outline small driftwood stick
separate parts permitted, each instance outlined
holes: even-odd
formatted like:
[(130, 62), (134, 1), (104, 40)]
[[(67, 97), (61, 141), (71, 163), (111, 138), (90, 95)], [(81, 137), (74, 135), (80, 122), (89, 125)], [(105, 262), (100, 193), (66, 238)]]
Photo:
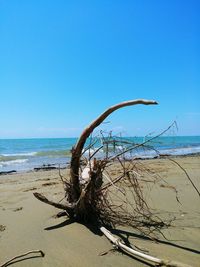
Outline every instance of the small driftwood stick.
[(138, 251), (125, 245), (121, 240), (121, 239), (116, 237), (112, 235), (110, 231), (109, 231), (104, 227), (100, 227), (100, 231), (118, 248), (132, 255), (143, 259), (154, 263), (159, 266), (176, 267), (192, 267), (192, 266), (177, 262), (173, 261), (160, 259), (149, 255)]
[(5, 267), (9, 265), (10, 265), (11, 262), (19, 258), (24, 257), (30, 254), (36, 253), (40, 253), (40, 256), (43, 257), (45, 256), (45, 253), (41, 250), (31, 250), (33, 251), (29, 251), (23, 254), (19, 255), (18, 255), (7, 261), (1, 265), (0, 266), (1, 267)]

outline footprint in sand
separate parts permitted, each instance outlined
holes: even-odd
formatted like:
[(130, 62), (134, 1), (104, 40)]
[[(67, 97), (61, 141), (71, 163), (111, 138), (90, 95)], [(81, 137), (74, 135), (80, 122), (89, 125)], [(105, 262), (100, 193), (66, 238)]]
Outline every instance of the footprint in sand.
[(0, 225), (0, 232), (1, 232), (5, 231), (6, 227), (5, 225)]

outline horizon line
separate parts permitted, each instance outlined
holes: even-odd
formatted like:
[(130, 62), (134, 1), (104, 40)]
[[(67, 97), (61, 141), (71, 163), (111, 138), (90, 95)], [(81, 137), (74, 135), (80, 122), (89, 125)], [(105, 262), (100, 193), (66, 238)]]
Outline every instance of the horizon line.
[[(14, 140), (31, 139), (69, 139), (69, 138), (73, 139), (77, 139), (81, 136), (74, 137), (76, 136), (72, 137), (24, 137), (4, 138), (0, 137), (0, 140)], [(162, 135), (158, 137), (195, 137), (199, 136), (200, 138), (200, 134), (195, 134), (191, 135), (166, 135), (162, 136)], [(133, 138), (131, 137), (138, 138), (142, 137), (140, 138), (148, 137), (148, 135), (140, 136), (130, 136), (126, 135), (128, 136), (122, 136), (123, 139), (123, 137), (128, 138)], [(153, 135), (150, 136), (153, 137)]]

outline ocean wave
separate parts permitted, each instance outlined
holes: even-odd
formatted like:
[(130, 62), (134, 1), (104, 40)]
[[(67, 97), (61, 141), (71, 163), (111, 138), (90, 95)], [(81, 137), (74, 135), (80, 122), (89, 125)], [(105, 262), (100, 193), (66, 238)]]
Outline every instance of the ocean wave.
[(160, 155), (179, 156), (187, 155), (196, 154), (200, 153), (200, 146), (196, 147), (186, 147), (178, 148), (162, 149), (155, 151), (157, 150), (142, 151), (138, 152), (138, 151), (134, 154), (135, 153), (130, 154), (133, 156), (140, 157), (145, 159), (146, 158), (152, 158), (156, 157)]
[(51, 150), (49, 151), (40, 151), (36, 152), (18, 153), (4, 153), (0, 154), (0, 161), (10, 161), (19, 159), (23, 159), (35, 157), (62, 157), (60, 156), (66, 157), (67, 155), (67, 157), (71, 156), (71, 151), (69, 150)]
[[(195, 154), (200, 153), (200, 146), (191, 146), (189, 147), (169, 148), (170, 149), (159, 148), (157, 151), (159, 151), (159, 154), (180, 155)], [(40, 157), (71, 157), (71, 150), (55, 150), (57, 151), (51, 150), (53, 151), (42, 151), (38, 152), (33, 156)], [(137, 148), (139, 149), (136, 149), (134, 154), (134, 149), (132, 151), (131, 155), (138, 154), (144, 157), (144, 158), (155, 157), (156, 153), (157, 155), (156, 150), (147, 148), (148, 149), (141, 148)], [(90, 149), (90, 154), (91, 154), (95, 153), (98, 149), (98, 154), (101, 158), (105, 153), (107, 151), (103, 148), (99, 150), (99, 148), (97, 147), (93, 149)], [(119, 152), (123, 150), (123, 147), (117, 147), (115, 148), (110, 148), (109, 147), (108, 152), (112, 154)], [(89, 153), (88, 149), (85, 153), (86, 157)]]
[(196, 146), (198, 147), (187, 147), (163, 149), (156, 149), (158, 150), (150, 149), (145, 150), (143, 149), (139, 149), (130, 151), (126, 153), (123, 157), (127, 158), (125, 159), (138, 158), (146, 159), (155, 158), (159, 156), (179, 156), (188, 155), (199, 154), (200, 152), (200, 146)]
[(71, 156), (71, 151), (69, 150), (53, 150), (49, 151), (40, 151), (35, 154), (35, 156), (47, 156), (51, 157), (60, 156)]
[(18, 159), (16, 160), (4, 161), (0, 161), (0, 167), (4, 167), (9, 165), (13, 165), (20, 164), (24, 163), (28, 161), (28, 159)]
[(33, 156), (37, 154), (37, 152), (27, 152), (23, 153), (15, 153), (1, 154), (0, 156), (9, 157), (17, 157), (20, 156), (18, 157), (23, 156)]
[[(27, 153), (21, 152), (23, 153), (4, 153), (0, 154), (0, 164), (8, 165), (16, 162), (17, 164), (25, 162), (28, 160), (34, 160), (38, 159), (42, 160), (42, 158), (70, 158), (71, 156), (71, 150), (55, 150), (27, 152)], [(162, 148), (160, 147), (155, 150), (153, 149), (148, 148), (144, 149), (144, 147), (131, 150), (130, 153), (126, 153), (126, 156), (130, 158), (131, 157), (139, 156), (145, 158), (154, 157), (159, 154), (162, 155), (184, 155), (195, 154), (200, 153), (200, 146), (190, 146), (186, 147), (180, 147)], [(105, 147), (100, 149), (97, 147), (93, 149), (90, 149), (90, 155), (92, 154), (96, 152), (98, 149), (97, 157), (104, 157), (106, 151)], [(110, 147), (108, 150), (110, 156), (114, 154), (123, 150), (123, 147), (119, 147), (113, 148)], [(85, 153), (86, 157), (87, 156), (89, 155), (88, 149)]]
[(200, 146), (195, 146), (197, 147), (190, 147), (174, 148), (164, 150), (160, 150), (160, 154), (163, 155), (161, 154), (177, 155), (187, 155), (200, 153)]

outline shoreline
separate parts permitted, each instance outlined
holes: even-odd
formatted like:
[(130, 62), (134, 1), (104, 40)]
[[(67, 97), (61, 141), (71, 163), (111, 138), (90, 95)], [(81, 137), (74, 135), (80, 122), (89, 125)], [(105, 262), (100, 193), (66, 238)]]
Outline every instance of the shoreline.
[[(45, 138), (43, 139), (20, 139), (0, 140), (0, 172), (15, 170), (21, 172), (32, 170), (34, 168), (40, 168), (43, 164), (59, 166), (65, 166), (70, 160), (72, 147), (76, 144), (76, 139), (72, 138), (58, 139)], [(136, 148), (132, 151), (127, 152), (125, 156), (128, 160), (133, 157), (144, 159), (151, 158), (157, 158), (159, 154), (171, 156), (192, 155), (200, 153), (200, 136), (163, 136), (157, 137), (154, 141), (150, 142), (143, 147), (139, 147), (144, 141), (143, 137), (116, 137), (114, 139), (118, 143), (108, 144), (109, 156), (122, 151), (126, 148), (134, 147), (136, 144)], [(92, 153), (101, 146), (102, 138), (97, 138), (95, 145), (91, 149), (91, 153)], [(105, 156), (106, 144), (104, 144), (104, 147), (97, 152), (96, 157), (101, 158)], [(85, 155), (87, 157), (88, 150)]]
[[(63, 198), (63, 188), (59, 176), (58, 169), (53, 170), (43, 171), (43, 170), (3, 175), (0, 178), (0, 264), (8, 259), (32, 249), (39, 249), (43, 250), (45, 254), (45, 258), (34, 258), (15, 263), (16, 267), (24, 267), (28, 266), (32, 267), (41, 266), (50, 267), (73, 266), (80, 267), (85, 266), (89, 267), (112, 266), (120, 267), (121, 266), (128, 267), (133, 265), (137, 267), (141, 267), (150, 266), (145, 263), (137, 260), (119, 252), (108, 251), (113, 247), (104, 236), (96, 234), (85, 226), (77, 223), (70, 223), (66, 217), (57, 218), (53, 217), (60, 211), (35, 199), (32, 192), (38, 192), (43, 194), (53, 200), (58, 201)], [(161, 258), (174, 260), (197, 267), (199, 266), (200, 258), (200, 215), (199, 198), (181, 169), (165, 158), (159, 159), (151, 159), (139, 161), (147, 168), (151, 169), (153, 173), (160, 175), (162, 179), (166, 180), (167, 184), (161, 183), (152, 189), (148, 199), (152, 208), (165, 216), (172, 216), (177, 218), (170, 227), (162, 231), (166, 239), (159, 235), (160, 242), (158, 243), (144, 238), (135, 231), (135, 229), (127, 227), (116, 227), (115, 234), (120, 234), (125, 238), (129, 234), (129, 242), (140, 248), (148, 250), (150, 254)], [(183, 166), (189, 174), (196, 185), (199, 185), (200, 161), (200, 156), (177, 157), (177, 161)], [(181, 204), (177, 203), (175, 195), (170, 185), (175, 186), (179, 193)], [(61, 173), (64, 177), (68, 177), (69, 169), (62, 169)], [(103, 256), (98, 256), (103, 252), (109, 252)], [(114, 166), (115, 171), (118, 169)]]
[[(12, 174), (25, 173), (41, 171), (44, 171), (68, 169), (68, 168), (70, 164), (69, 162), (66, 162), (66, 167), (61, 166), (63, 167), (56, 166), (54, 165), (58, 165), (56, 163), (52, 164), (41, 164), (40, 166), (36, 167), (32, 168), (34, 169), (24, 170), (18, 171), (14, 169), (6, 171), (0, 171), (0, 176)], [(167, 155), (161, 155), (151, 158), (144, 158), (138, 157), (133, 160), (137, 161), (139, 160), (144, 161), (154, 160), (163, 159), (168, 159), (170, 158), (175, 159), (191, 157), (199, 157), (200, 155), (199, 151), (198, 153), (194, 153), (181, 155), (171, 155), (165, 154)], [(129, 161), (127, 158), (127, 162)]]

